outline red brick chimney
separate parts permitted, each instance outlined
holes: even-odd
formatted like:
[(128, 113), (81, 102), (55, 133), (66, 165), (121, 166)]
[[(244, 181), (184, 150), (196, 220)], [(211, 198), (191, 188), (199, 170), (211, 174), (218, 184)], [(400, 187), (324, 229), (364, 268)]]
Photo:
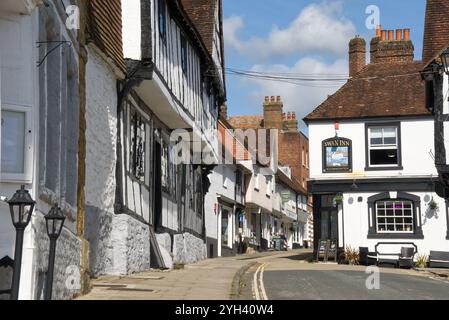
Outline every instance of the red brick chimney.
[(392, 63), (411, 62), (414, 58), (414, 46), (410, 38), (410, 29), (404, 29), (390, 30), (380, 30), (381, 37), (379, 37), (379, 27), (374, 38), (371, 40), (371, 63)]
[(379, 25), (376, 30), (376, 36), (372, 38), (370, 45), (370, 63), (376, 63), (378, 45), (382, 38), (384, 33), (382, 30), (382, 26)]
[(354, 38), (349, 42), (349, 76), (352, 77), (359, 72), (365, 67), (366, 63), (366, 41), (358, 36)]
[(264, 107), (264, 127), (266, 128), (282, 130), (283, 118), (283, 104), (280, 96), (274, 97), (276, 96), (266, 96), (263, 107)]
[(284, 127), (286, 130), (286, 132), (295, 133), (299, 132), (298, 127), (298, 121), (295, 112), (288, 112), (288, 115), (286, 120), (284, 120)]

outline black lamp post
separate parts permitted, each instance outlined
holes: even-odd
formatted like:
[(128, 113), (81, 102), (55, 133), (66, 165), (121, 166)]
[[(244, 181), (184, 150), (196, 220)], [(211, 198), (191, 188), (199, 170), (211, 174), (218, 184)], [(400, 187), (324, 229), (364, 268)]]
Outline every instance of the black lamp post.
[(449, 48), (444, 51), (443, 52), (440, 56), (440, 57), (442, 64), (444, 72), (449, 75)]
[(35, 206), (35, 202), (31, 197), (27, 189), (26, 191), (23, 184), (20, 190), (17, 190), (11, 199), (7, 201), (9, 205), (12, 222), (16, 230), (16, 236), (14, 260), (14, 267), (10, 300), (18, 300), (20, 282), (22, 258), (23, 242), (24, 232), (30, 221)]
[(56, 242), (60, 235), (64, 224), (65, 218), (64, 214), (57, 203), (49, 212), (45, 217), (47, 230), (47, 233), (50, 239), (49, 259), (48, 264), (48, 269), (46, 278), (46, 282), (44, 298), (46, 300), (51, 300), (52, 296), (53, 279), (54, 271), (55, 260), (56, 246)]

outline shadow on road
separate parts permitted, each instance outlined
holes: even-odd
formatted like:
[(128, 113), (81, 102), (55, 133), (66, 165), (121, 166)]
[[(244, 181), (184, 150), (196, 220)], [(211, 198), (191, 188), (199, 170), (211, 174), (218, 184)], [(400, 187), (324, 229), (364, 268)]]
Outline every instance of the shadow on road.
[(300, 253), (296, 255), (286, 256), (280, 258), (284, 259), (299, 261), (311, 261), (309, 260), (313, 259), (313, 252), (303, 252), (305, 253)]

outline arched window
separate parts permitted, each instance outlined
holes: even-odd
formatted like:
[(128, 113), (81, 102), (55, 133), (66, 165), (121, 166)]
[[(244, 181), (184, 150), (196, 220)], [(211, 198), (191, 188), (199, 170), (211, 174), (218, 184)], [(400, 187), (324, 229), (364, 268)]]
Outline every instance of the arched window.
[(395, 239), (423, 239), (420, 209), (420, 197), (399, 191), (396, 196), (392, 197), (392, 193), (386, 192), (368, 198), (368, 209), (369, 229), (368, 238)]

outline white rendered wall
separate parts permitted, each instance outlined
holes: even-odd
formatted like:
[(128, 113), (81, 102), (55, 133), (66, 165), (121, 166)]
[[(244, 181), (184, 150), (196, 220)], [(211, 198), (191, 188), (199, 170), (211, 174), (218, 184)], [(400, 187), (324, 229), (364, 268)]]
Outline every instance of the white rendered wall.
[(141, 13), (140, 0), (121, 0), (122, 12), (122, 27), (123, 49), (124, 58), (136, 60), (141, 60)]
[(309, 124), (310, 171), (310, 179), (330, 179), (335, 178), (340, 179), (349, 178), (392, 177), (415, 176), (437, 176), (437, 174), (433, 159), (429, 152), (434, 153), (434, 123), (431, 117), (425, 120), (401, 120), (401, 139), (402, 161), (403, 170), (399, 171), (365, 171), (366, 164), (365, 133), (365, 123), (354, 121), (348, 122), (342, 121), (340, 124), (339, 137), (347, 138), (352, 140), (353, 164), (353, 173), (340, 173), (322, 174), (322, 142), (327, 139), (335, 136), (334, 123), (313, 124)]
[[(435, 193), (429, 192), (407, 192), (421, 198), (421, 205), (420, 209), (422, 226), (422, 230), (425, 238), (421, 240), (413, 239), (393, 239), (389, 238), (383, 239), (367, 239), (369, 224), (367, 199), (377, 193), (345, 193), (343, 203), (343, 213), (340, 209), (339, 216), (339, 220), (340, 244), (344, 239), (344, 246), (350, 246), (354, 248), (363, 247), (369, 247), (370, 251), (374, 251), (376, 244), (380, 242), (414, 242), (418, 247), (418, 253), (428, 255), (431, 250), (442, 251), (447, 251), (448, 247), (448, 242), (446, 239), (447, 226), (446, 217), (446, 208), (444, 199), (438, 197)], [(433, 197), (438, 204), (439, 208), (438, 212), (431, 212), (428, 208), (428, 202)], [(395, 246), (390, 246), (393, 252), (400, 250), (401, 244)], [(358, 202), (358, 197), (362, 197), (362, 202)], [(389, 249), (388, 246), (381, 249)]]

